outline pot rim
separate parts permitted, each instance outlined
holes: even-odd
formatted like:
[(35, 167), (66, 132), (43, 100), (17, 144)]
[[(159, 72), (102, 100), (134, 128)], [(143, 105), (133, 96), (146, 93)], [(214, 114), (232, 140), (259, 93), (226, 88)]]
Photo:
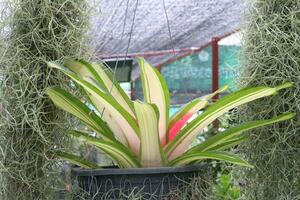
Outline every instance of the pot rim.
[(154, 174), (175, 173), (180, 173), (198, 171), (202, 170), (205, 168), (207, 168), (208, 164), (206, 163), (202, 163), (198, 164), (185, 166), (173, 167), (162, 167), (142, 168), (112, 168), (117, 166), (110, 166), (110, 168), (96, 169), (91, 169), (73, 168), (71, 169), (71, 173), (76, 176), (87, 176), (108, 175), (127, 175), (148, 174)]

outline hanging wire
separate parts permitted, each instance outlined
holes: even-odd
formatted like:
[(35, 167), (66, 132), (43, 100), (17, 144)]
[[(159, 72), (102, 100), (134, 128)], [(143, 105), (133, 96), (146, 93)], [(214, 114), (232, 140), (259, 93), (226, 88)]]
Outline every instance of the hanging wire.
[[(126, 5), (125, 16), (124, 20), (123, 27), (121, 35), (121, 41), (123, 41), (123, 39), (125, 31), (127, 19), (128, 10), (129, 4), (129, 0), (127, 0)], [(115, 74), (116, 74), (119, 61), (119, 56), (117, 56), (116, 63), (113, 70), (113, 78), (111, 87), (109, 91), (109, 93), (111, 93), (113, 86), (113, 85), (115, 81)], [(123, 61), (123, 66), (122, 66), (123, 68), (126, 60), (126, 57), (124, 63)], [(128, 36), (131, 37), (131, 35)], [(126, 55), (127, 57), (127, 52)]]
[[(167, 25), (169, 36), (170, 41), (171, 43), (171, 47), (173, 52), (173, 56), (176, 57), (176, 55), (174, 43), (173, 37), (171, 32), (170, 23), (167, 11), (166, 6), (165, 0), (163, 0), (163, 4), (164, 12), (166, 17)], [(187, 88), (185, 87), (183, 87), (184, 93), (187, 94), (188, 94)], [(186, 95), (189, 101), (191, 100), (190, 96), (188, 95)]]
[[(128, 43), (125, 54), (125, 61), (123, 63), (122, 67), (126, 66), (125, 65), (125, 63), (129, 50), (132, 37), (133, 30), (134, 28), (134, 24), (136, 16), (136, 14), (138, 6), (139, 0), (136, 0), (136, 3), (133, 15), (133, 20), (131, 26), (130, 32), (129, 35)], [(129, 0), (127, 2), (125, 16), (121, 38), (122, 40), (125, 30), (126, 22), (128, 11), (129, 4)], [(115, 82), (115, 76), (117, 68), (117, 64), (116, 64), (113, 71), (113, 76), (112, 85), (109, 92), (111, 93), (113, 86)], [(119, 57), (117, 57), (117, 62), (119, 61)]]
[(163, 6), (166, 18), (168, 31), (169, 35), (169, 39), (170, 39), (173, 52), (174, 57), (176, 56), (174, 44), (172, 35), (170, 25), (168, 14), (167, 12), (165, 0), (163, 0)]
[[(122, 66), (123, 67), (125, 66), (126, 60), (129, 50), (131, 42), (133, 30), (134, 28), (134, 24), (136, 16), (139, 0), (136, 0), (136, 2), (133, 14), (133, 18), (130, 30), (128, 41), (128, 43), (125, 54), (125, 59)], [(111, 95), (112, 90), (116, 80), (115, 78), (117, 67), (119, 61), (119, 57), (117, 57), (117, 60), (113, 70), (113, 75), (111, 88), (110, 88), (109, 92)], [(125, 12), (125, 16), (122, 33), (121, 35), (121, 39), (123, 39), (123, 35), (124, 36), (127, 19), (129, 3), (129, 0), (127, 0), (126, 8)], [(105, 108), (103, 108), (101, 115), (102, 118), (105, 111)]]
[(131, 26), (131, 28), (129, 36), (128, 44), (125, 55), (125, 59), (127, 57), (130, 46), (131, 41), (132, 37), (133, 30), (134, 26), (135, 18), (136, 18), (136, 14), (138, 6), (139, 0), (136, 0), (136, 3), (134, 11), (133, 20)]

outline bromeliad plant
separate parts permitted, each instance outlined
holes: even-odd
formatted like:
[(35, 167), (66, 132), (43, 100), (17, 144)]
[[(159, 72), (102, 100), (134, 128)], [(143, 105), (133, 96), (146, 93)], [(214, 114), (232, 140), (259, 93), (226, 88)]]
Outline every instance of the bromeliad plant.
[[(204, 129), (219, 117), (233, 108), (257, 99), (276, 94), (278, 90), (289, 87), (292, 83), (286, 83), (275, 88), (267, 87), (258, 87), (248, 88), (232, 93), (210, 105), (209, 100), (218, 93), (226, 91), (227, 87), (222, 88), (212, 94), (194, 100), (186, 105), (169, 119), (169, 110), (170, 98), (166, 82), (160, 73), (142, 58), (138, 58), (144, 96), (144, 102), (130, 100), (118, 83), (114, 83), (113, 76), (104, 64), (93, 64), (80, 60), (67, 61), (63, 66), (53, 62), (48, 63), (49, 67), (57, 68), (71, 78), (85, 95), (85, 99), (75, 97), (65, 90), (57, 87), (47, 89), (47, 94), (57, 106), (80, 119), (88, 128), (90, 132), (78, 130), (67, 131), (67, 133), (95, 146), (104, 152), (115, 161), (120, 168), (156, 167), (165, 166), (178, 166), (198, 163), (208, 159), (222, 160), (231, 163), (251, 167), (246, 161), (224, 150), (240, 143), (248, 139), (242, 132), (258, 127), (285, 120), (291, 119), (295, 114), (289, 113), (265, 120), (254, 121), (231, 128), (219, 133), (203, 142), (191, 148), (189, 146), (198, 134), (203, 133)], [(99, 168), (99, 166), (73, 154), (59, 151), (55, 155), (85, 168)], [(206, 110), (200, 115), (195, 114), (202, 109)], [(95, 110), (88, 107), (87, 103), (91, 105)], [(198, 116), (191, 120), (192, 115)], [(97, 136), (92, 136), (93, 132)]]

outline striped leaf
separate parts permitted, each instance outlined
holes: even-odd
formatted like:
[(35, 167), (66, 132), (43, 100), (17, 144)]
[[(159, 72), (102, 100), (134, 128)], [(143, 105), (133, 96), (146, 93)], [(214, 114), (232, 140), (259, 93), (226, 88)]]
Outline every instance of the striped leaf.
[(57, 151), (53, 154), (57, 157), (64, 160), (81, 167), (83, 168), (90, 169), (97, 169), (101, 167), (98, 165), (87, 160), (82, 158), (83, 157), (79, 156), (65, 152), (61, 151)]
[(217, 134), (213, 136), (201, 143), (195, 146), (186, 152), (185, 154), (199, 152), (204, 151), (208, 151), (219, 145), (221, 145), (221, 146), (219, 146), (220, 149), (222, 145), (229, 145), (225, 142), (231, 141), (230, 140), (239, 135), (243, 132), (256, 128), (272, 124), (278, 122), (291, 119), (295, 116), (295, 114), (287, 113), (271, 119), (266, 120), (254, 121), (243, 124), (229, 129), (223, 132)]
[(159, 134), (160, 140), (162, 145), (165, 145), (167, 141), (168, 126), (169, 116), (169, 106), (170, 102), (169, 91), (166, 82), (162, 76), (157, 70), (157, 69), (153, 67), (142, 58), (138, 58), (138, 61), (140, 69), (142, 83), (144, 98), (145, 102), (156, 105), (159, 111)]
[(78, 118), (86, 125), (91, 129), (94, 130), (97, 134), (105, 139), (111, 140), (115, 140), (114, 136), (112, 132), (105, 122), (96, 114), (86, 105), (77, 98), (72, 95), (68, 92), (62, 89), (57, 87), (52, 87), (54, 88), (49, 88), (47, 89), (47, 93), (50, 98), (54, 103), (54, 104), (62, 109)]
[(120, 127), (124, 134), (127, 140), (132, 151), (137, 155), (138, 155), (140, 143), (139, 135), (140, 135), (137, 123), (135, 119), (111, 96), (101, 91), (90, 83), (82, 79), (75, 74), (64, 67), (55, 63), (51, 62), (52, 63), (48, 63), (48, 66), (59, 69), (72, 79), (74, 81), (83, 87), (89, 95), (90, 98), (93, 102), (93, 104), (98, 110), (101, 114), (104, 108), (106, 113), (108, 111), (108, 117), (112, 120), (118, 120), (116, 124), (111, 124), (105, 119), (107, 123), (113, 126), (115, 125)]
[(193, 114), (197, 113), (200, 110), (206, 107), (208, 103), (207, 101), (204, 101), (198, 98), (199, 99), (195, 99), (189, 103), (184, 106), (172, 116), (170, 120), (169, 127), (171, 128), (181, 119), (186, 115), (190, 113)]
[(233, 93), (221, 99), (212, 105), (205, 111), (186, 126), (182, 129), (178, 135), (164, 148), (167, 154), (169, 159), (173, 159), (177, 157), (183, 153), (188, 147), (195, 138), (202, 130), (219, 117), (230, 110), (236, 107), (252, 101), (261, 98), (268, 96), (273, 95), (280, 89), (293, 86), (291, 83), (287, 83), (275, 88), (265, 87), (259, 87), (247, 88)]
[(205, 108), (208, 104), (210, 99), (211, 99), (216, 95), (225, 91), (228, 89), (228, 86), (224, 86), (218, 90), (213, 93), (196, 99), (187, 104), (181, 109), (172, 116), (169, 123), (169, 130), (168, 137), (169, 141), (173, 140), (178, 133), (190, 118), (200, 110)]
[(134, 105), (137, 116), (138, 123), (140, 128), (141, 134), (140, 139), (141, 137), (140, 156), (140, 161), (143, 167), (157, 167), (165, 165), (165, 157), (162, 150), (160, 143), (158, 131), (158, 118), (159, 118), (157, 109), (155, 105), (146, 103), (138, 102), (134, 102)]
[(69, 60), (63, 64), (69, 69), (74, 72), (82, 78), (87, 77), (91, 77), (97, 83), (96, 85), (100, 88), (105, 90), (114, 97), (123, 108), (133, 117), (135, 116), (134, 113), (133, 103), (132, 102), (121, 87), (117, 81), (113, 80), (113, 77), (109, 69), (103, 64), (97, 64), (95, 63), (91, 64), (83, 60)]
[(130, 150), (120, 143), (116, 141), (104, 141), (97, 138), (93, 137), (86, 133), (78, 131), (70, 131), (68, 133), (84, 141), (89, 144), (93, 145), (98, 148), (102, 151), (106, 153), (109, 157), (118, 163), (118, 166), (122, 168), (134, 168), (141, 167), (140, 163), (138, 162), (136, 158)]
[(234, 164), (247, 167), (252, 167), (250, 168), (254, 167), (251, 165), (246, 161), (235, 155), (220, 151), (209, 151), (205, 152), (199, 152), (187, 154), (183, 156), (179, 156), (179, 157), (171, 161), (170, 161), (169, 165), (172, 166), (178, 166), (187, 165), (187, 164), (196, 162), (198, 163), (200, 162), (208, 159), (217, 160), (223, 161)]
[[(112, 115), (109, 110), (105, 109), (105, 108), (101, 103), (97, 103), (98, 101), (98, 99), (88, 93), (87, 92), (88, 99), (92, 106), (93, 105), (97, 109), (101, 116), (104, 121), (106, 121), (109, 127), (113, 132), (117, 140), (119, 141), (126, 146), (130, 145), (129, 144), (125, 134), (120, 125), (112, 116)], [(98, 85), (96, 81), (93, 79), (89, 77), (84, 77), (83, 79), (87, 81), (93, 85)], [(101, 90), (100, 91), (109, 96), (111, 95), (105, 90), (103, 90), (99, 87), (96, 88)], [(79, 87), (83, 88), (80, 86), (79, 86)]]
[[(237, 136), (220, 144), (213, 147), (208, 150), (209, 151), (222, 151), (233, 147), (237, 145), (247, 141), (249, 140), (249, 136), (247, 135), (240, 135), (238, 136)], [(189, 165), (192, 165), (197, 163), (198, 161), (196, 160), (194, 161), (189, 163)], [(187, 153), (185, 153), (180, 156), (188, 155), (187, 154)]]
[(249, 136), (247, 135), (239, 135), (241, 136), (237, 136), (231, 139), (221, 143), (220, 144), (210, 148), (209, 150), (212, 151), (220, 151), (228, 149), (242, 143), (247, 141), (249, 140)]
[(214, 96), (227, 90), (229, 86), (225, 86), (223, 87), (216, 91), (211, 94), (203, 96), (199, 98), (195, 99), (189, 103), (184, 106), (171, 117), (169, 125), (170, 127), (172, 126), (179, 120), (188, 113), (196, 114), (199, 110), (203, 109), (208, 105), (208, 101), (212, 99)]

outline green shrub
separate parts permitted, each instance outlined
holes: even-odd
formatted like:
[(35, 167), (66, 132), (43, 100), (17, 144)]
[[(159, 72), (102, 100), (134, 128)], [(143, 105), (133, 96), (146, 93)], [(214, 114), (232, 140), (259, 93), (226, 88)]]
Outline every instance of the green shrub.
[(226, 174), (220, 174), (220, 175), (217, 180), (217, 184), (213, 186), (214, 200), (236, 200), (240, 198), (240, 189), (237, 185), (233, 184), (231, 179), (230, 175)]

